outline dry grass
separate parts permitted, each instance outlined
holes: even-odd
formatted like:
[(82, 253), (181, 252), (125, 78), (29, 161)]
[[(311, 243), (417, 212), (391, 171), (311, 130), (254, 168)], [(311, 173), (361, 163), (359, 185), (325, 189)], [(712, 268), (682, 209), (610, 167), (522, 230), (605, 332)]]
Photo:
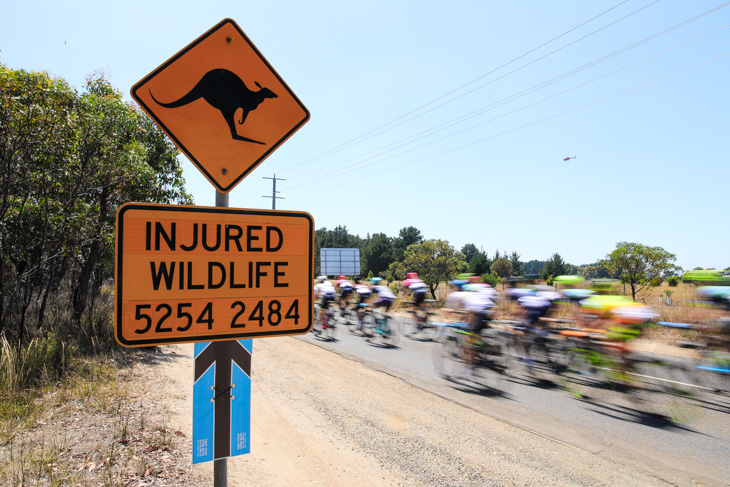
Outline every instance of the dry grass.
[[(695, 323), (699, 324), (711, 322), (722, 315), (721, 311), (701, 300), (694, 285), (681, 283), (675, 287), (671, 287), (665, 282), (661, 286), (645, 289), (637, 295), (637, 301), (652, 307), (659, 315), (656, 321), (662, 321), (682, 323)], [(681, 330), (656, 326), (647, 328), (644, 334), (645, 339), (652, 340), (665, 344), (675, 343), (679, 341), (695, 341), (699, 339), (696, 332), (689, 330)], [(452, 318), (439, 310), (444, 305), (445, 297), (451, 290), (450, 285), (442, 283), (437, 289), (436, 300), (429, 304), (436, 314), (435, 319), (442, 321), (448, 321)], [(497, 299), (498, 309), (496, 318), (504, 320), (513, 319), (519, 308), (518, 304), (501, 297)], [(405, 314), (409, 308), (408, 302), (411, 298), (408, 292), (400, 292), (392, 310), (397, 314)], [(569, 319), (575, 316), (578, 310), (578, 306), (565, 304), (558, 309), (556, 317)], [(630, 296), (630, 288), (621, 284), (617, 284), (607, 293), (612, 294)], [(501, 284), (496, 287), (502, 295), (504, 290)], [(667, 297), (671, 297), (671, 301), (667, 301)]]
[(168, 425), (169, 412), (163, 407), (149, 407), (164, 403), (159, 392), (149, 385), (149, 364), (141, 364), (140, 360), (153, 351), (131, 353), (113, 360), (86, 359), (74, 364), (74, 372), (56, 386), (46, 387), (18, 406), (15, 414), (5, 413), (0, 420), (0, 485), (86, 486), (91, 485), (200, 485), (202, 479), (192, 469), (189, 443), (181, 432), (172, 430)]

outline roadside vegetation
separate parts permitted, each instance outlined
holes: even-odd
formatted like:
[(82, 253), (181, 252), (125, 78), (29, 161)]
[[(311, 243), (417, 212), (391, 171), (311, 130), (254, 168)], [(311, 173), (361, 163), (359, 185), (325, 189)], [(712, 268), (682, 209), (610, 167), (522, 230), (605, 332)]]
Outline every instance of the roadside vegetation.
[[(10, 69), (0, 64), (0, 483), (4, 485), (117, 485), (122, 476), (113, 473), (117, 455), (107, 454), (107, 476), (87, 482), (74, 461), (59, 460), (74, 451), (68, 426), (80, 411), (90, 412), (92, 425), (77, 423), (88, 440), (97, 439), (88, 456), (129, 443), (129, 423), (133, 418), (127, 412), (131, 397), (123, 378), (134, 352), (121, 352), (114, 340), (113, 327), (114, 231), (116, 209), (127, 201), (191, 204), (192, 198), (186, 193), (175, 147), (147, 116), (123, 99), (100, 72), (89, 77), (82, 93), (49, 74)], [(59, 429), (52, 434), (37, 434), (38, 427), (53, 424)], [(96, 426), (106, 425), (115, 433), (106, 441)], [(102, 471), (103, 461), (88, 471)]]

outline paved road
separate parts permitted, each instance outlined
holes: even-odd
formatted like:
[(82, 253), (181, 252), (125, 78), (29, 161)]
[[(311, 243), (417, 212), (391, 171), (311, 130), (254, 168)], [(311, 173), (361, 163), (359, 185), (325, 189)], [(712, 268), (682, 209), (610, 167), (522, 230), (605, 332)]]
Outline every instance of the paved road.
[[(677, 424), (656, 415), (645, 413), (648, 408), (626, 401), (620, 394), (609, 394), (600, 401), (580, 399), (553, 385), (536, 381), (517, 367), (507, 375), (489, 382), (487, 387), (467, 380), (449, 381), (441, 378), (437, 372), (434, 358), (439, 345), (433, 341), (411, 339), (401, 335), (394, 346), (385, 346), (378, 342), (367, 342), (362, 337), (350, 334), (344, 326), (339, 326), (334, 341), (325, 341), (310, 333), (301, 339), (400, 378), (414, 385), (471, 408), (479, 412), (588, 451), (613, 458), (625, 464), (635, 466), (651, 466), (653, 471), (665, 469), (667, 481), (672, 482), (672, 471), (700, 472), (723, 485), (730, 477), (730, 401), (729, 397), (716, 397), (704, 403), (693, 405), (690, 411), (692, 419), (685, 423)], [(397, 318), (394, 325), (402, 331), (405, 327), (404, 318)]]

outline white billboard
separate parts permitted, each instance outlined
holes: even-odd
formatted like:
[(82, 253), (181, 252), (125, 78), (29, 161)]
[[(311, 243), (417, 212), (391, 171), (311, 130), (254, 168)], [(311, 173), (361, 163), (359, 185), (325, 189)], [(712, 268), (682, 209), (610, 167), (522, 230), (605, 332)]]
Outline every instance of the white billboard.
[(340, 248), (322, 248), (320, 252), (320, 274), (328, 276), (337, 276), (341, 275), (350, 276), (360, 276), (360, 253), (359, 249)]

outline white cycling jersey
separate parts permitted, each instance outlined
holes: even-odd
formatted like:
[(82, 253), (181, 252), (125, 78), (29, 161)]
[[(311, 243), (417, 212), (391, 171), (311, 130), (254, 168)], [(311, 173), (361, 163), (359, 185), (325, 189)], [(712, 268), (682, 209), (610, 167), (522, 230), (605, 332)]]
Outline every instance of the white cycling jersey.
[(336, 291), (333, 284), (329, 281), (324, 281), (321, 283), (319, 283), (314, 286), (314, 297), (318, 297), (326, 295), (335, 295)]
[(382, 285), (378, 286), (375, 286), (374, 289), (376, 289), (379, 298), (391, 299), (395, 300), (396, 299), (396, 295), (386, 286)]

